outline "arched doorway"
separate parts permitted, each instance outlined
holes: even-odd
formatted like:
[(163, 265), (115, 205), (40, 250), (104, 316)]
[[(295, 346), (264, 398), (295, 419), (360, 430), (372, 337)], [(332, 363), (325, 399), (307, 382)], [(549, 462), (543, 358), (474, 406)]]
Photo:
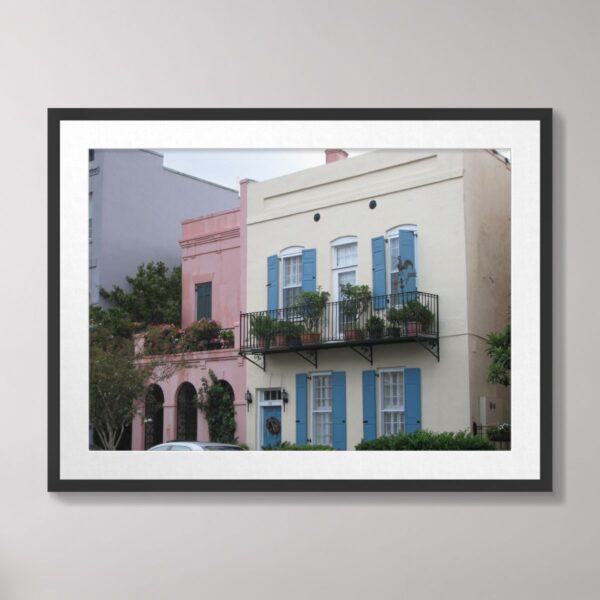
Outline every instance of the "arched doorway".
[(219, 379), (218, 384), (224, 388), (225, 392), (229, 394), (231, 398), (231, 402), (234, 403), (235, 399), (234, 391), (232, 386), (225, 380), (220, 380)]
[(177, 440), (194, 441), (197, 439), (197, 412), (196, 391), (193, 385), (188, 382), (184, 382), (179, 388), (177, 394)]
[(164, 395), (160, 386), (154, 384), (149, 387), (145, 397), (144, 418), (144, 424), (145, 428), (144, 437), (144, 447), (147, 449), (163, 442), (163, 417)]

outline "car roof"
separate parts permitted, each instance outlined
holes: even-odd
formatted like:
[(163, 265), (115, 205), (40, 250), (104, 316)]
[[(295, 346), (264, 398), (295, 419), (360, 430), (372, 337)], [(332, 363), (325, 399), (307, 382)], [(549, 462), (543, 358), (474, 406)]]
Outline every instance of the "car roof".
[(168, 446), (177, 445), (194, 446), (204, 448), (229, 448), (242, 449), (239, 445), (232, 444), (213, 442), (190, 441), (180, 440), (172, 440), (174, 441), (165, 442), (152, 447), (150, 449)]

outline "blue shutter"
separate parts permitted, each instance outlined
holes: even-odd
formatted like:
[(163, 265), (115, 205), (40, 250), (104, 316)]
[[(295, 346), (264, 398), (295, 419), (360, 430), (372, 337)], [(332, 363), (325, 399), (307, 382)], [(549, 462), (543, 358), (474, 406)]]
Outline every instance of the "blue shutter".
[(279, 262), (277, 254), (267, 257), (267, 268), (268, 272), (267, 277), (267, 309), (270, 311), (278, 309), (278, 299), (279, 293), (278, 289), (279, 271)]
[(296, 444), (307, 444), (307, 375), (303, 373), (296, 374)]
[(372, 248), (372, 277), (374, 304), (374, 309), (379, 310), (385, 308), (386, 304), (386, 280), (385, 257), (385, 240), (382, 235), (371, 240)]
[(302, 251), (302, 292), (315, 292), (317, 288), (316, 281), (316, 249), (306, 249)]
[(421, 392), (420, 369), (416, 368), (408, 368), (404, 370), (404, 387), (405, 409), (405, 433), (411, 433), (421, 429)]
[[(399, 232), (399, 255), (402, 261), (410, 260), (414, 267), (409, 267), (407, 273), (412, 275), (407, 279), (404, 290), (405, 293), (413, 293), (417, 291), (416, 272), (417, 267), (415, 257), (415, 236), (413, 231), (401, 230)], [(410, 297), (407, 299), (415, 299)]]
[(332, 444), (335, 449), (340, 450), (346, 450), (346, 381), (345, 372), (332, 372)]
[(376, 438), (376, 394), (375, 396), (376, 386), (375, 370), (366, 370), (362, 374), (363, 432), (363, 440), (371, 440)]

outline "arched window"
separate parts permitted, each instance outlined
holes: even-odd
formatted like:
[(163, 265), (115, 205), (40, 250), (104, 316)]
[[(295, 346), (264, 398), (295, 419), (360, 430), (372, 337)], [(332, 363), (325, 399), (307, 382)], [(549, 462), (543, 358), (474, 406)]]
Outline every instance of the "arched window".
[(177, 392), (177, 439), (181, 441), (196, 441), (197, 437), (197, 414), (196, 391), (193, 385), (188, 382), (184, 382), (179, 388)]
[(303, 246), (290, 246), (281, 251), (279, 255), (281, 262), (281, 300), (280, 307), (287, 308), (294, 306), (295, 302), (302, 289), (302, 274), (303, 270), (302, 259)]
[(413, 224), (404, 224), (390, 229), (386, 232), (387, 250), (387, 290), (389, 294), (412, 293), (417, 292), (417, 275), (418, 271), (417, 250), (417, 226)]
[(163, 415), (164, 395), (160, 386), (153, 384), (148, 388), (145, 399), (144, 412), (144, 428), (145, 450), (163, 442)]

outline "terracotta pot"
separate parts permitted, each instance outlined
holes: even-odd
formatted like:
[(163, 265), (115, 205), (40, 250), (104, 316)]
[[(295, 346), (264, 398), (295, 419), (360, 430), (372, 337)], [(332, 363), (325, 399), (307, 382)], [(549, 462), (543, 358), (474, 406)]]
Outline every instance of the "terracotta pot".
[(283, 347), (287, 345), (286, 334), (282, 333), (278, 333), (276, 334), (275, 335), (274, 342), (274, 346), (279, 347)]
[(258, 337), (257, 336), (257, 340), (256, 340), (258, 349), (259, 348), (268, 348), (269, 346), (268, 340), (266, 338)]
[(349, 329), (344, 331), (344, 336), (345, 340), (350, 341), (362, 340), (363, 338), (363, 331), (359, 329)]
[(311, 333), (305, 332), (300, 335), (301, 342), (304, 345), (318, 344), (321, 339), (321, 333)]
[(422, 324), (419, 322), (413, 321), (409, 321), (407, 324), (407, 328), (408, 336), (415, 336), (420, 334), (422, 330)]

